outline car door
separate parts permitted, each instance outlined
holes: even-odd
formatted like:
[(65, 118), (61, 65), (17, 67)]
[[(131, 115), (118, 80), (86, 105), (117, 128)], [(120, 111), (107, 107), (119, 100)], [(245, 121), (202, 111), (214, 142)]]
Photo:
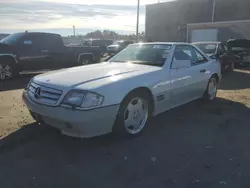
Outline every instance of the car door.
[(18, 51), (19, 63), (22, 70), (37, 70), (41, 69), (41, 65), (45, 58), (40, 48), (40, 44), (39, 39), (40, 41), (39, 34), (29, 33), (28, 33), (19, 41), (18, 46)]
[(232, 64), (233, 59), (230, 54), (228, 50), (227, 46), (222, 43), (221, 42), (218, 46), (219, 58), (219, 60), (223, 69), (227, 69), (230, 68), (231, 62)]
[(43, 67), (46, 69), (56, 69), (66, 67), (71, 62), (67, 62), (70, 60), (67, 57), (66, 47), (64, 45), (61, 36), (56, 34), (45, 34), (43, 37), (43, 42), (41, 45), (41, 50), (44, 56), (46, 56), (46, 59), (44, 59), (44, 63)]
[(192, 49), (192, 58), (191, 62), (192, 68), (193, 78), (195, 82), (195, 89), (192, 91), (196, 92), (194, 94), (194, 98), (198, 98), (202, 97), (206, 89), (208, 82), (208, 81), (210, 78), (210, 69), (212, 61), (214, 61), (215, 60), (210, 60), (205, 57), (200, 50), (196, 49), (198, 48), (191, 47)]
[[(206, 71), (206, 67), (205, 62), (207, 62), (207, 60), (197, 49), (192, 46), (188, 45), (177, 45), (175, 49), (173, 57), (173, 61), (191, 61), (191, 67), (187, 68), (182, 68), (176, 69), (171, 66), (170, 70), (171, 86), (171, 102), (173, 106), (177, 106), (193, 100), (201, 96), (202, 96), (203, 93), (205, 89), (207, 80), (205, 79)], [(198, 54), (205, 58), (203, 59), (198, 60)]]

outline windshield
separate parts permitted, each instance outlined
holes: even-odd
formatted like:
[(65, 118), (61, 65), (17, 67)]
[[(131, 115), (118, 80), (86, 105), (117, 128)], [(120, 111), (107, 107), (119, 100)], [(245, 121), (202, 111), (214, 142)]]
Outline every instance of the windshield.
[(195, 44), (195, 46), (196, 46), (205, 53), (208, 54), (215, 54), (216, 52), (217, 44), (206, 44), (202, 43), (204, 44)]
[(24, 33), (17, 33), (10, 35), (1, 40), (0, 43), (2, 43), (12, 45), (16, 45), (20, 39), (24, 36)]
[(108, 61), (111, 62), (127, 62), (134, 63), (151, 65), (156, 66), (163, 66), (166, 60), (171, 49), (172, 45), (166, 44), (158, 44), (160, 45), (154, 44), (132, 44), (134, 45), (130, 45), (117, 54)]

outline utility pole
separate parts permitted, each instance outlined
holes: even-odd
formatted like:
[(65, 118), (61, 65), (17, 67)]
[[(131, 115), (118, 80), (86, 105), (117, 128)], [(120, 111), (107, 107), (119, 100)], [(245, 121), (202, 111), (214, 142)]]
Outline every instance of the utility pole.
[(139, 10), (140, 4), (140, 0), (138, 0), (137, 5), (137, 18), (136, 31), (137, 43), (139, 40)]
[(73, 24), (73, 35), (75, 38), (75, 26)]
[(213, 0), (213, 4), (212, 15), (212, 22), (216, 21), (214, 20), (215, 16), (215, 12), (216, 4), (216, 0)]

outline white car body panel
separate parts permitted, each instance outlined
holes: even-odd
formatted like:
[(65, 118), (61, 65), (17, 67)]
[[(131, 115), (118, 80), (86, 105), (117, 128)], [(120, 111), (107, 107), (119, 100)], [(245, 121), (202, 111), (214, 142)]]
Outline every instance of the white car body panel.
[[(208, 62), (197, 65), (187, 68), (175, 69), (171, 69), (172, 57), (176, 46), (183, 43), (160, 43), (163, 44), (171, 44), (173, 46), (165, 63), (162, 67), (128, 63), (108, 62), (66, 69), (59, 71), (55, 71), (37, 76), (33, 79), (33, 82), (47, 87), (59, 89), (64, 91), (57, 104), (58, 108), (61, 108), (60, 105), (65, 95), (71, 90), (85, 90), (101, 94), (104, 98), (104, 102), (99, 108), (103, 108), (115, 105), (119, 105), (129, 92), (135, 89), (143, 87), (149, 89), (152, 95), (154, 103), (154, 110), (153, 115), (156, 115), (170, 109), (201, 97), (205, 91), (209, 80), (214, 73), (221, 79), (221, 75), (220, 64), (212, 59), (195, 47), (195, 48), (207, 58)], [(28, 107), (32, 112), (34, 104), (29, 105), (29, 100), (25, 98), (25, 100)], [(41, 104), (37, 104), (36, 109), (43, 108), (45, 107)], [(107, 126), (107, 132), (112, 131), (112, 126)], [(84, 114), (84, 111), (80, 113), (77, 109), (75, 113)], [(93, 133), (88, 133), (88, 135), (96, 135)], [(102, 128), (102, 134), (106, 134)], [(24, 94), (24, 98), (29, 96)], [(185, 43), (182, 45), (190, 45)], [(43, 113), (40, 110), (39, 113)], [(59, 116), (57, 113), (57, 119)]]

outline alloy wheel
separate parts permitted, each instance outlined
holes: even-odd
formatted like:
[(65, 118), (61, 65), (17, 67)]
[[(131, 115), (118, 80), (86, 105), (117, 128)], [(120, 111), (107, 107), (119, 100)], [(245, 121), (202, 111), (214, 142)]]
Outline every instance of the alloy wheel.
[(148, 105), (147, 102), (142, 98), (138, 97), (133, 99), (132, 99), (127, 106), (127, 107), (124, 112), (124, 124), (126, 131), (130, 134), (134, 135), (138, 133), (143, 129), (146, 124), (148, 119), (149, 111)]
[(211, 78), (208, 85), (208, 96), (210, 100), (213, 100), (216, 96), (218, 84), (217, 86), (217, 80), (215, 78)]
[(7, 80), (11, 78), (12, 77), (12, 73), (13, 73), (12, 69), (9, 65), (1, 64), (0, 65), (0, 80)]

